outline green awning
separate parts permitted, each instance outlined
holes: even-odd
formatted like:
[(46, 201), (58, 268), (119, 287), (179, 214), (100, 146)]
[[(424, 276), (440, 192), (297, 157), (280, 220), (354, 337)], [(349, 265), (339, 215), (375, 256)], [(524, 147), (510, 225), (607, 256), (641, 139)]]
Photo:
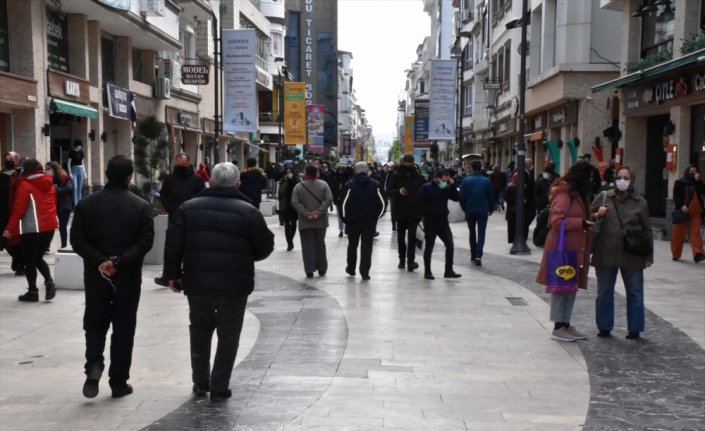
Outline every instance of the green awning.
[(594, 93), (613, 88), (620, 87), (639, 80), (651, 78), (678, 68), (700, 61), (705, 55), (705, 49), (700, 49), (669, 61), (649, 67), (598, 85), (591, 88), (592, 92)]
[(89, 105), (61, 99), (53, 98), (51, 102), (51, 109), (60, 112), (76, 116), (89, 117), (87, 118), (96, 119), (97, 117), (97, 109), (96, 109)]

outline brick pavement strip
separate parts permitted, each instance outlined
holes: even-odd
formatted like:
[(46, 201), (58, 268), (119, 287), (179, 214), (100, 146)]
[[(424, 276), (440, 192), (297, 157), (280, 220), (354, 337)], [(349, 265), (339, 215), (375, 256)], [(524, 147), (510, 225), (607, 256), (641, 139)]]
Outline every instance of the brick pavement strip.
[[(703, 281), (705, 265), (669, 261), (667, 243), (657, 242), (655, 267), (646, 272), (646, 303), (650, 311), (643, 343), (637, 344), (616, 338), (606, 343), (591, 336), (586, 342), (562, 344), (550, 340), (546, 297), (532, 281), (540, 249), (527, 256), (509, 256), (502, 217), (491, 217), (483, 268), (479, 270), (467, 266), (467, 230), (463, 223), (453, 224), (461, 280), (424, 281), (419, 274), (396, 270), (395, 240), (387, 219), (380, 223), (381, 236), (376, 240), (370, 283), (343, 274), (346, 243), (333, 228), (327, 239), (330, 269), (325, 278), (304, 279), (299, 248), (287, 253), (276, 219), (268, 219), (278, 238), (274, 256), (258, 265), (260, 287), (251, 300), (233, 381), (234, 398), (218, 406), (190, 396), (187, 307), (184, 299), (150, 283), (159, 268), (146, 267), (131, 380), (136, 392), (125, 399), (111, 400), (105, 383), (98, 398), (88, 401), (81, 396), (83, 353), (83, 293), (60, 290), (53, 303), (21, 304), (15, 298), (23, 290), (24, 280), (10, 275), (7, 255), (0, 256), (0, 430), (38, 430), (151, 429), (354, 430), (524, 430), (631, 429), (668, 424), (667, 429), (695, 429), (704, 409), (702, 376), (705, 300)], [(590, 334), (594, 329), (590, 291), (576, 305), (576, 323)], [(512, 306), (506, 297), (524, 298), (526, 306)], [(617, 297), (617, 312), (624, 312), (623, 297)], [(637, 388), (626, 394), (620, 388), (631, 383)], [(443, 258), (442, 244), (436, 245), (436, 259)], [(624, 326), (624, 317), (618, 313), (617, 324)], [(206, 412), (188, 418), (187, 411)], [(662, 386), (657, 392), (642, 384)], [(633, 403), (624, 403), (625, 395), (633, 396)], [(692, 385), (682, 383), (690, 375)]]

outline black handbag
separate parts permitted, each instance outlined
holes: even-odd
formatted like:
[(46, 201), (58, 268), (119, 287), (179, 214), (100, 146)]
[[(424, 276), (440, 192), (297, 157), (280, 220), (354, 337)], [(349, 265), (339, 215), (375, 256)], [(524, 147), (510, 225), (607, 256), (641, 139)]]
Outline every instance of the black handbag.
[(539, 247), (543, 247), (545, 243), (547, 235), (549, 231), (548, 221), (549, 213), (549, 206), (538, 213), (536, 220), (536, 225), (533, 234), (533, 242), (535, 246)]
[[(672, 211), (672, 224), (679, 224), (688, 222), (689, 218), (689, 214), (685, 213), (679, 208)], [(688, 189), (686, 185), (685, 190), (685, 206), (690, 206), (687, 198), (688, 192), (687, 194)]]
[(628, 253), (640, 256), (647, 256), (652, 253), (653, 249), (652, 248), (651, 237), (649, 233), (641, 230), (626, 230), (623, 225), (622, 219), (616, 202), (613, 197), (613, 202), (623, 235), (623, 250)]

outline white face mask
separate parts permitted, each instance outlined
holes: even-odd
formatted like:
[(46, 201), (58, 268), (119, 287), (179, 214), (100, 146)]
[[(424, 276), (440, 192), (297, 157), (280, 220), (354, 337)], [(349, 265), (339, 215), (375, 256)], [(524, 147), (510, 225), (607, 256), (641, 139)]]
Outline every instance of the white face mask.
[(615, 184), (616, 184), (616, 188), (620, 191), (625, 191), (629, 188), (630, 184), (630, 180), (618, 179)]
[(286, 174), (286, 177), (290, 179), (293, 178), (293, 173), (290, 173)]
[(542, 176), (545, 179), (549, 179), (551, 176), (551, 174), (547, 172), (544, 172), (543, 171)]

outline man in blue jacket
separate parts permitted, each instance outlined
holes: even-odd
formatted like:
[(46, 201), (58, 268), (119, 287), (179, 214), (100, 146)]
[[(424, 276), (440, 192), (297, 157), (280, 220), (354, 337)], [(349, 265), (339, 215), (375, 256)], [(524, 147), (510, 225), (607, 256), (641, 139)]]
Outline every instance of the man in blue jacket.
[(460, 186), (460, 205), (466, 215), (466, 219), (470, 233), (470, 239), (471, 259), (476, 266), (481, 266), (481, 261), (485, 239), (485, 233), (489, 215), (491, 215), (494, 209), (494, 194), (492, 186), (488, 178), (483, 175), (480, 161), (471, 162), (472, 174), (463, 179)]
[(371, 258), (373, 246), (373, 240), (376, 230), (377, 220), (382, 217), (385, 211), (385, 204), (379, 183), (368, 175), (369, 168), (366, 162), (358, 162), (355, 166), (355, 176), (344, 184), (340, 194), (342, 203), (342, 217), (345, 224), (348, 237), (347, 262), (346, 272), (351, 276), (355, 276), (358, 243), (361, 239), (360, 260), (360, 273), (363, 280), (370, 280), (369, 272), (371, 265)]
[[(167, 231), (165, 271), (171, 291), (186, 293), (189, 305), (191, 358), (193, 391), (196, 395), (203, 395), (210, 390), (211, 400), (222, 400), (231, 396), (229, 384), (239, 344), (239, 340), (248, 296), (253, 292), (255, 281), (255, 261), (263, 260), (272, 252), (274, 245), (274, 235), (268, 228), (263, 216), (237, 188), (240, 178), (239, 170), (231, 163), (225, 162), (217, 165), (212, 169), (211, 186), (178, 208)], [(210, 364), (211, 342), (214, 330), (217, 330), (218, 342), (212, 370)]]
[(444, 278), (461, 278), (460, 274), (455, 273), (453, 269), (454, 251), (453, 235), (449, 225), (448, 217), (449, 213), (448, 206), (448, 199), (458, 202), (459, 198), (458, 190), (448, 170), (438, 170), (435, 179), (421, 187), (417, 195), (417, 200), (424, 213), (423, 219), (425, 236), (424, 265), (424, 279), (435, 280), (431, 270), (431, 258), (436, 238), (440, 238), (445, 247), (445, 267)]

